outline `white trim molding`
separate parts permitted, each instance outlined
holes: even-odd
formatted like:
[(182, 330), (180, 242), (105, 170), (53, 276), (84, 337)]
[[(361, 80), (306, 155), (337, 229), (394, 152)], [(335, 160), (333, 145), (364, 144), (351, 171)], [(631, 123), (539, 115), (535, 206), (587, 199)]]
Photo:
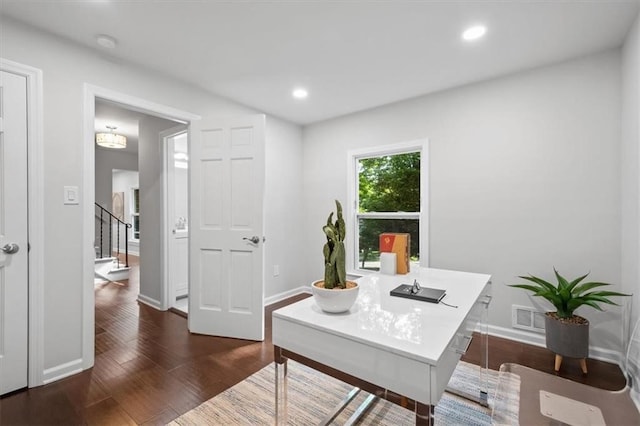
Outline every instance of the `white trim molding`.
[[(83, 162), (82, 193), (81, 197), (83, 210), (82, 215), (82, 237), (83, 245), (82, 282), (86, 284), (82, 285), (82, 320), (81, 324), (82, 332), (82, 370), (93, 367), (95, 354), (95, 296), (93, 282), (95, 259), (94, 236), (95, 238), (94, 215), (95, 189), (95, 150), (94, 146), (95, 120), (95, 94), (85, 84), (84, 97), (84, 140), (82, 154)], [(87, 283), (92, 283), (91, 288)]]
[(43, 72), (39, 69), (8, 60), (0, 57), (0, 69), (26, 77), (27, 83), (27, 111), (28, 127), (27, 131), (28, 169), (28, 230), (29, 234), (28, 273), (29, 300), (28, 305), (29, 312), (28, 341), (29, 348), (28, 361), (28, 387), (41, 386), (44, 382), (44, 229), (44, 198), (43, 120)]
[(160, 133), (160, 141), (161, 145), (160, 150), (162, 153), (162, 175), (161, 180), (163, 189), (162, 192), (161, 238), (162, 242), (161, 248), (163, 263), (161, 270), (162, 296), (161, 304), (161, 309), (164, 310), (171, 308), (175, 301), (175, 290), (173, 284), (170, 279), (171, 274), (170, 251), (170, 241), (171, 235), (169, 232), (170, 224), (173, 224), (173, 219), (168, 216), (170, 203), (173, 203), (173, 195), (168, 192), (169, 183), (168, 168), (168, 161), (173, 161), (173, 156), (167, 151), (167, 140), (180, 134), (188, 132), (188, 128), (184, 125), (179, 125), (166, 130)]
[[(348, 200), (345, 209), (345, 221), (348, 221), (347, 229), (348, 237), (346, 238), (347, 268), (359, 274), (367, 274), (366, 270), (359, 269), (359, 262), (356, 247), (358, 235), (353, 230), (359, 229), (357, 214), (358, 187), (356, 183), (358, 178), (356, 170), (357, 162), (361, 159), (415, 152), (420, 152), (421, 171), (420, 176), (420, 211), (412, 214), (419, 219), (420, 227), (420, 241), (419, 245), (420, 261), (420, 267), (429, 267), (429, 245), (430, 238), (429, 225), (430, 219), (429, 210), (430, 206), (429, 183), (430, 166), (429, 153), (429, 138), (420, 139), (387, 145), (375, 146), (347, 151), (347, 180)], [(406, 218), (413, 215), (405, 213), (379, 213), (375, 214), (368, 214), (372, 217), (391, 218), (398, 216)]]
[(44, 373), (44, 379), (43, 384), (47, 384), (67, 377), (78, 373), (82, 371), (83, 359), (77, 359), (70, 362), (59, 365), (45, 370)]
[(139, 294), (137, 299), (138, 301), (139, 302), (154, 308), (158, 310), (167, 310), (167, 308), (163, 308), (161, 301), (152, 298), (144, 295), (143, 294)]
[(305, 293), (311, 294), (311, 290), (310, 286), (302, 286), (283, 292), (264, 298), (264, 305), (267, 306), (281, 301), (294, 296)]
[[(488, 325), (488, 334), (494, 336), (522, 343), (540, 347), (546, 347), (545, 339), (545, 335), (537, 333), (501, 327), (492, 325)], [(622, 368), (622, 363), (625, 357), (621, 352), (601, 347), (589, 346), (589, 358), (612, 363), (618, 365)], [(480, 328), (475, 330), (481, 332)], [(549, 361), (552, 362), (552, 357)]]

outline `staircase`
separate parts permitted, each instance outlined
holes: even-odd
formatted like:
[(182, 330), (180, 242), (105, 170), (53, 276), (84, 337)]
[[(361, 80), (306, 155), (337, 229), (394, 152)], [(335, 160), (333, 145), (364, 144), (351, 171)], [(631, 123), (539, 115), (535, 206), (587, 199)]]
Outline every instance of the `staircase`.
[[(96, 254), (94, 274), (96, 279), (109, 281), (110, 282), (128, 279), (130, 268), (128, 262), (128, 231), (132, 225), (124, 222), (115, 216), (105, 208), (95, 203), (96, 210), (95, 214), (96, 224), (96, 243), (95, 250)], [(121, 231), (124, 238), (124, 251), (121, 252), (120, 242)], [(120, 259), (124, 256), (124, 262)]]
[(107, 257), (103, 258), (95, 258), (95, 271), (94, 273), (95, 277), (101, 280), (112, 281), (117, 281), (124, 280), (129, 278), (129, 272), (131, 268), (123, 264), (118, 262), (116, 257)]

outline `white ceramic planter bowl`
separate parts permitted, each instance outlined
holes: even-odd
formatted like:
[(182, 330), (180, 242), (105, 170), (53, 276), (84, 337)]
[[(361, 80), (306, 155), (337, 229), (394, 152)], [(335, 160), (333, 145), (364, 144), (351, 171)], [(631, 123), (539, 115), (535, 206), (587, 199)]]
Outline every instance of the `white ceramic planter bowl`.
[(323, 280), (312, 282), (312, 292), (316, 302), (323, 311), (330, 313), (339, 313), (348, 311), (352, 307), (356, 300), (359, 292), (359, 285), (349, 289), (342, 289), (338, 290), (319, 288), (314, 284)]

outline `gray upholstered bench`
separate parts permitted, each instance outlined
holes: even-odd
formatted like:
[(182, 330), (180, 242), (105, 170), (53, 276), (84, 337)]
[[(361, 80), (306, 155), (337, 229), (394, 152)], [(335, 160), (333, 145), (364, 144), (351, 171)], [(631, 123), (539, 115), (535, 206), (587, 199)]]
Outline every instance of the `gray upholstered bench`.
[(628, 385), (620, 391), (608, 391), (582, 384), (516, 364), (508, 363), (501, 366), (499, 379), (493, 404), (492, 420), (494, 424), (549, 425), (567, 424), (572, 425), (587, 425), (636, 426), (640, 425), (640, 319), (635, 326), (628, 348), (624, 369)]

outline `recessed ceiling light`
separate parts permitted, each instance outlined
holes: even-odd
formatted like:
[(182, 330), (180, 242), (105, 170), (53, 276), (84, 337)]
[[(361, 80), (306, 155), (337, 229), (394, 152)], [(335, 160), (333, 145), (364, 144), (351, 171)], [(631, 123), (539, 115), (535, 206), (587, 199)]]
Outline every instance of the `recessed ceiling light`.
[(292, 95), (294, 98), (299, 99), (304, 99), (308, 97), (308, 92), (306, 89), (302, 88), (298, 88), (294, 90), (293, 89)]
[(467, 29), (462, 33), (462, 38), (467, 41), (471, 41), (476, 40), (484, 36), (487, 30), (485, 26), (479, 25), (478, 26), (474, 26)]
[(96, 38), (97, 43), (101, 46), (108, 49), (113, 49), (115, 48), (117, 44), (117, 40), (114, 38), (110, 36), (106, 35), (98, 35)]

